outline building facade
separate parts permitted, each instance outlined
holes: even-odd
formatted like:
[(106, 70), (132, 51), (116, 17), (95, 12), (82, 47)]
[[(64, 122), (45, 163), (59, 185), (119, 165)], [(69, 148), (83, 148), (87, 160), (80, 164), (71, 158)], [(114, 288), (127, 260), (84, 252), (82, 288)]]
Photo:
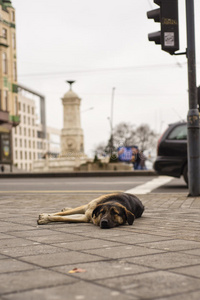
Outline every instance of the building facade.
[[(22, 170), (31, 171), (33, 167), (33, 162), (44, 158), (48, 155), (55, 156), (59, 154), (60, 150), (60, 143), (59, 139), (60, 135), (60, 131), (53, 128), (46, 128), (45, 121), (45, 100), (44, 96), (32, 90), (21, 85), (18, 85), (18, 107), (20, 119), (21, 120), (19, 126), (15, 127), (12, 134), (13, 140), (13, 165)], [(52, 135), (58, 135), (58, 141), (57, 143), (52, 140)]]
[[(12, 163), (12, 156), (11, 133), (11, 129), (19, 124), (18, 105), (17, 82), (17, 65), (16, 42), (15, 19), (15, 10), (12, 6), (11, 1), (7, 0), (0, 0), (0, 163)], [(10, 158), (7, 160), (8, 156)]]

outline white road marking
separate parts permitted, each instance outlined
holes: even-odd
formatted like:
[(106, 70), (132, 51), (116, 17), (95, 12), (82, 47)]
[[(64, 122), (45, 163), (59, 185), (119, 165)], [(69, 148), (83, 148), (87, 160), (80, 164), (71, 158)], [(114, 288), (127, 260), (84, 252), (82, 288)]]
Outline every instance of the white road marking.
[(126, 191), (127, 193), (136, 194), (145, 194), (149, 193), (153, 190), (169, 182), (173, 179), (172, 177), (164, 176), (160, 176), (156, 178), (155, 178), (150, 181), (149, 181), (144, 184), (138, 186), (134, 188), (130, 189)]

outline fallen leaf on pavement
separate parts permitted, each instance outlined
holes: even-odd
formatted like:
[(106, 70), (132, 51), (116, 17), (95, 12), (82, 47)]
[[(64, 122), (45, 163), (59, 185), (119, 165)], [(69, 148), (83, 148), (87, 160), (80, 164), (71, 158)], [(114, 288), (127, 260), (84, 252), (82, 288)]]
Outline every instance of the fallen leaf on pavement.
[(75, 268), (71, 270), (67, 273), (82, 273), (87, 271), (84, 269), (79, 268)]

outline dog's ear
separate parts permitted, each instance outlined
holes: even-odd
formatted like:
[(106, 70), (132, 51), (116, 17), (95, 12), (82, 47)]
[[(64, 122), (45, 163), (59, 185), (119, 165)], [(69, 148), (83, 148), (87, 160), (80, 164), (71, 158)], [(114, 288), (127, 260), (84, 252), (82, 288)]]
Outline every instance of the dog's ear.
[(100, 212), (100, 208), (101, 210), (102, 205), (97, 205), (95, 209), (94, 209), (92, 213), (92, 218), (95, 214), (95, 217), (99, 217), (98, 216)]
[(128, 224), (131, 225), (132, 225), (135, 219), (135, 215), (131, 212), (125, 208), (125, 213), (127, 220)]
[(117, 204), (118, 206), (122, 208), (125, 215), (127, 221), (129, 225), (132, 225), (134, 221), (135, 217), (135, 215), (131, 212), (129, 210), (128, 211), (126, 207), (120, 204)]

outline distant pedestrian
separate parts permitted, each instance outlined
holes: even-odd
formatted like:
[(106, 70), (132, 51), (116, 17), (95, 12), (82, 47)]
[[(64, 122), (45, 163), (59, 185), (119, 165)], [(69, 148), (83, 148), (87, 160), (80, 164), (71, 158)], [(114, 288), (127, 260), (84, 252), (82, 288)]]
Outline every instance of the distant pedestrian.
[(1, 168), (1, 172), (4, 172), (4, 166), (2, 164)]
[(143, 153), (143, 151), (139, 151), (138, 146), (133, 146), (132, 149), (133, 157), (132, 159), (134, 170), (146, 170), (145, 162), (146, 158)]
[(134, 169), (137, 170), (139, 169), (140, 161), (139, 150), (137, 146), (133, 146), (132, 149), (132, 160)]

